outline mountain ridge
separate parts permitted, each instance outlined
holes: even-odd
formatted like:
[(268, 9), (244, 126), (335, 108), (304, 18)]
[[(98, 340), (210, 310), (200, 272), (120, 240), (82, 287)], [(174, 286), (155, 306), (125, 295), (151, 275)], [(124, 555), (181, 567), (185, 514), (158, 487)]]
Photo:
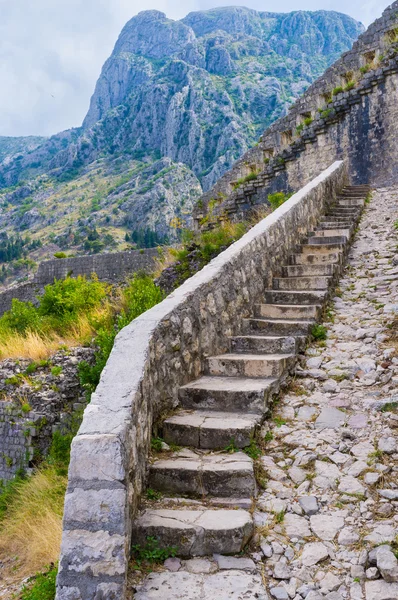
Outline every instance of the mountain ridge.
[(76, 252), (122, 250), (149, 228), (158, 239), (177, 240), (181, 228), (190, 226), (193, 206), (203, 191), (207, 191), (258, 138), (344, 50), (348, 50), (363, 28), (361, 24), (341, 13), (322, 11), (285, 13), (260, 12), (242, 7), (229, 7), (191, 13), (175, 22), (160, 11), (143, 11), (128, 21), (103, 67), (82, 126), (62, 132), (0, 164), (0, 224), (9, 236), (28, 231), (33, 238), (40, 237), (44, 247), (31, 256), (36, 260), (60, 249)]

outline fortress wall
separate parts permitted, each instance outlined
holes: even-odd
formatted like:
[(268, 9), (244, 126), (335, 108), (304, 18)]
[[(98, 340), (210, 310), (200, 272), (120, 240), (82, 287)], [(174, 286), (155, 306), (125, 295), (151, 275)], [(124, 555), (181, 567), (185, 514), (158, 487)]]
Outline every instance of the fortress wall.
[[(236, 162), (233, 168), (223, 176), (211, 190), (201, 197), (194, 211), (196, 228), (207, 228), (213, 222), (227, 217), (237, 220), (254, 205), (267, 202), (268, 195), (276, 191), (294, 191), (303, 186), (334, 160), (348, 159), (349, 172), (352, 183), (377, 183), (398, 180), (398, 171), (396, 167), (397, 113), (396, 92), (398, 81), (398, 35), (398, 2), (395, 2), (358, 40), (350, 51), (325, 72), (290, 109), (288, 114), (274, 123), (262, 136), (258, 145), (250, 150)], [(332, 90), (338, 86), (345, 86), (351, 77), (357, 83), (353, 89), (331, 96)], [(235, 181), (253, 172), (258, 176), (234, 190)], [(312, 117), (313, 123), (298, 130), (306, 117)], [(361, 67), (366, 67), (369, 72), (360, 72)]]

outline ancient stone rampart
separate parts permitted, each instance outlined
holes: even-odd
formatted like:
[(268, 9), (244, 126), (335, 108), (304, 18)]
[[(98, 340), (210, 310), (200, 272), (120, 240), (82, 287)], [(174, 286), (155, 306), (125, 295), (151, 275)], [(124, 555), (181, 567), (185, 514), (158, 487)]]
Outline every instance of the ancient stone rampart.
[(131, 525), (138, 508), (146, 482), (148, 458), (153, 427), (159, 417), (176, 406), (178, 388), (197, 377), (203, 369), (206, 358), (226, 351), (229, 336), (239, 334), (239, 325), (261, 299), (266, 288), (270, 287), (272, 275), (313, 227), (325, 208), (348, 182), (347, 167), (341, 162), (336, 162), (273, 213), (266, 218), (158, 305), (142, 315), (120, 332), (91, 403), (85, 411), (83, 423), (72, 445), (68, 487), (65, 503), (62, 543), (56, 600), (123, 600), (126, 596), (126, 582), (131, 543)]
[(56, 280), (65, 279), (68, 275), (74, 277), (81, 275), (89, 277), (94, 272), (100, 280), (112, 283), (118, 283), (128, 276), (140, 271), (149, 271), (153, 270), (155, 259), (159, 256), (156, 248), (126, 252), (91, 255), (45, 261), (40, 264), (37, 272), (32, 280), (4, 291), (0, 293), (0, 315), (11, 308), (12, 299), (16, 298), (22, 301), (35, 302), (38, 295), (42, 293), (45, 285), (52, 283)]
[(257, 204), (266, 203), (269, 194), (278, 191), (293, 191), (299, 189), (324, 169), (334, 160), (347, 160), (352, 183), (374, 183), (397, 180), (396, 157), (396, 143), (398, 132), (398, 107), (396, 101), (398, 78), (398, 2), (395, 2), (359, 38), (350, 51), (346, 53), (317, 80), (290, 109), (287, 115), (276, 122), (264, 133), (258, 144), (238, 160), (232, 169), (223, 176), (212, 189), (200, 198), (195, 211), (195, 219), (197, 227), (207, 228), (216, 220), (239, 219), (248, 210)]

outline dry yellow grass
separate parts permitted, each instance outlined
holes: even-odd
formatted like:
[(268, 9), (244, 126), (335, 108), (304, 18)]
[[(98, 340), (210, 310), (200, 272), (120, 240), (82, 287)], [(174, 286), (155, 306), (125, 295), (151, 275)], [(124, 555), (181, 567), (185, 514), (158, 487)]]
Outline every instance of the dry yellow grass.
[(28, 331), (25, 335), (14, 333), (3, 337), (0, 341), (0, 358), (24, 358), (32, 360), (41, 360), (47, 358), (59, 348), (61, 342), (59, 338), (53, 338), (42, 336), (35, 332)]
[(28, 330), (25, 334), (21, 334), (10, 331), (3, 331), (0, 335), (0, 359), (10, 358), (17, 359), (28, 359), (34, 361), (46, 359), (55, 353), (61, 346), (72, 347), (79, 345), (89, 344), (93, 338), (94, 332), (93, 323), (100, 322), (107, 318), (111, 319), (117, 307), (110, 303), (106, 304), (90, 313), (90, 315), (81, 315), (76, 322), (68, 331), (66, 335), (62, 336), (55, 334), (57, 333), (46, 334)]
[(47, 467), (38, 471), (28, 480), (23, 481), (18, 484), (17, 491), (5, 518), (0, 524), (0, 560), (17, 557), (12, 569), (14, 570), (17, 563), (19, 576), (28, 575), (42, 569), (45, 565), (58, 561), (62, 529), (62, 520), (64, 497), (66, 486), (66, 477), (58, 475), (52, 467)]

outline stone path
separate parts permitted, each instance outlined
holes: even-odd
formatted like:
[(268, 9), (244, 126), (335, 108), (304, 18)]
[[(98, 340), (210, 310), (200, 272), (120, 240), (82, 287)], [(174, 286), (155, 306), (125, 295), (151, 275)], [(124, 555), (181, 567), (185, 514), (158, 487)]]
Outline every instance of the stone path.
[[(151, 466), (150, 487), (165, 494), (161, 501), (150, 503), (134, 527), (134, 540), (143, 543), (149, 534), (157, 537), (162, 545), (177, 545), (180, 557), (166, 560), (163, 571), (149, 575), (132, 596), (138, 600), (247, 600), (251, 599), (302, 600), (398, 600), (398, 564), (395, 556), (398, 527), (398, 450), (397, 443), (398, 421), (398, 331), (391, 326), (398, 311), (398, 261), (396, 257), (397, 235), (393, 227), (397, 214), (398, 189), (380, 189), (365, 212), (356, 240), (350, 251), (348, 265), (327, 317), (328, 340), (312, 344), (295, 368), (294, 354), (303, 349), (303, 342), (335, 277), (344, 247), (342, 225), (355, 217), (354, 211), (343, 208), (358, 202), (345, 200), (355, 193), (349, 191), (327, 219), (312, 238), (283, 270), (255, 317), (247, 323), (247, 335), (231, 341), (231, 354), (209, 360), (209, 374), (181, 390), (183, 412), (165, 421), (164, 436), (167, 441), (190, 447), (174, 454), (165, 453)], [(297, 376), (274, 411), (273, 418), (262, 425), (260, 439), (266, 440), (266, 452), (253, 462), (242, 450), (230, 454), (218, 451), (234, 441), (232, 449), (244, 448), (261, 423), (268, 401), (283, 376), (294, 367)], [(267, 484), (252, 506), (256, 473), (258, 482)]]

